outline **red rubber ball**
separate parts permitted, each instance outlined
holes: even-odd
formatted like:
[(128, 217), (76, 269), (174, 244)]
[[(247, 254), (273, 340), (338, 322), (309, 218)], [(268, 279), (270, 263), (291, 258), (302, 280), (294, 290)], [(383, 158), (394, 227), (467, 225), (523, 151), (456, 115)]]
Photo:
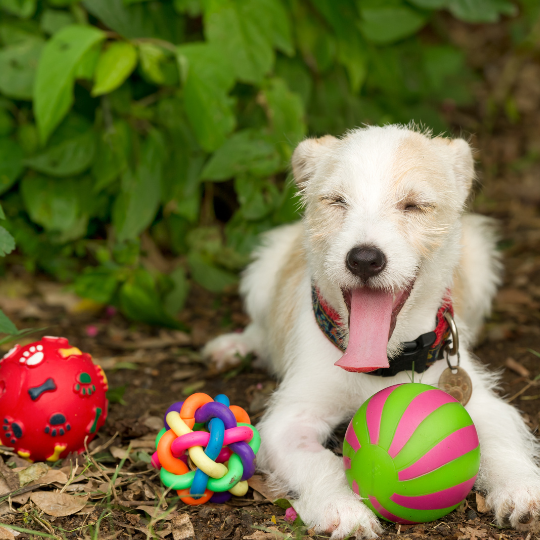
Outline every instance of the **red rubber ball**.
[(72, 452), (83, 452), (85, 437), (89, 443), (104, 423), (107, 415), (108, 403), (106, 398), (107, 380), (101, 367), (93, 363), (91, 356), (70, 345), (66, 338), (56, 337), (46, 337), (23, 347), (17, 345), (6, 354), (0, 363), (0, 438), (3, 445), (14, 448), (18, 455), (33, 461), (57, 461)]

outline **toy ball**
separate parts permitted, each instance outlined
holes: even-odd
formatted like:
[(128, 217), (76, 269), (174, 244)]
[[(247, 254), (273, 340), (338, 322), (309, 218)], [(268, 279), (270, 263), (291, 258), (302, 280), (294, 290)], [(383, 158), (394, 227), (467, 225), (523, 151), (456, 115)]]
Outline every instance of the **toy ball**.
[(343, 447), (343, 457), (347, 480), (355, 493), (360, 495), (377, 516), (389, 521), (405, 524), (433, 521), (447, 514), (460, 505), (472, 488), (478, 473), (480, 461), (480, 449), (476, 429), (469, 415), (463, 406), (451, 396), (443, 391), (424, 384), (413, 383), (392, 386), (377, 393), (364, 403), (355, 415), (348, 427)]
[(45, 337), (39, 341), (23, 346), (17, 345), (4, 356), (0, 363), (0, 436), (3, 445), (14, 448), (18, 455), (32, 461), (55, 461), (72, 452), (84, 452), (84, 440), (91, 441), (106, 420), (108, 403), (106, 398), (107, 380), (101, 367), (93, 363), (91, 356), (70, 345), (66, 338), (56, 337)]
[(244, 496), (248, 489), (247, 480), (255, 473), (255, 456), (260, 446), (260, 437), (258, 432), (250, 423), (249, 417), (245, 410), (235, 405), (230, 405), (227, 396), (220, 394), (214, 399), (203, 393), (196, 393), (187, 398), (184, 402), (178, 402), (169, 407), (164, 418), (165, 427), (160, 431), (156, 439), (156, 451), (152, 457), (152, 464), (156, 469), (160, 469), (160, 478), (164, 485), (176, 490), (181, 500), (188, 505), (201, 505), (208, 501), (215, 503), (223, 503), (230, 499), (231, 495)]

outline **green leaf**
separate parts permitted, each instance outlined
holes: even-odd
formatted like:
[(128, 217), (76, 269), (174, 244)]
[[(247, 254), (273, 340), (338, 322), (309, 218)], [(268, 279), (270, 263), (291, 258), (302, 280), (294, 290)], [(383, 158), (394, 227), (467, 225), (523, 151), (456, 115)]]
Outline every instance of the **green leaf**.
[(55, 129), (71, 107), (73, 100), (73, 86), (76, 67), (86, 51), (105, 38), (105, 33), (94, 27), (78, 25), (71, 25), (65, 27), (52, 37), (46, 44), (39, 62), (34, 89), (34, 112), (42, 142), (46, 142), (51, 133)]
[(135, 238), (150, 225), (154, 218), (158, 208), (160, 199), (164, 157), (163, 150), (165, 143), (160, 133), (156, 131), (152, 131), (143, 144), (140, 161), (135, 171), (127, 170), (124, 174), (122, 180), (122, 192), (116, 201), (113, 213), (113, 223), (115, 227), (118, 241), (122, 241)]
[(428, 46), (424, 45), (422, 49), (423, 55), (423, 69), (427, 80), (429, 84), (430, 95), (440, 99), (452, 99), (458, 104), (465, 104), (471, 99), (471, 84), (472, 80), (467, 72), (466, 61), (464, 53), (454, 47), (447, 45)]
[(146, 2), (142, 4), (125, 5), (123, 0), (83, 0), (82, 3), (86, 10), (93, 15), (106, 26), (128, 39), (147, 38), (157, 38), (175, 43), (182, 41), (183, 33), (183, 20), (175, 12), (172, 5), (168, 2)]
[(274, 225), (270, 219), (258, 221), (247, 221), (243, 215), (242, 209), (239, 209), (233, 216), (226, 225), (226, 230), (227, 244), (238, 253), (246, 257), (246, 262), (249, 261), (249, 256), (259, 244), (259, 235), (268, 230)]
[(138, 269), (130, 279), (124, 283), (120, 289), (119, 294), (120, 307), (123, 313), (130, 319), (156, 325), (179, 329), (184, 329), (186, 327), (166, 312), (163, 306), (163, 303), (156, 290), (154, 281), (148, 272), (142, 269)]
[(189, 283), (187, 280), (185, 271), (182, 267), (178, 267), (169, 274), (168, 276), (172, 282), (173, 286), (172, 290), (168, 293), (164, 299), (164, 305), (165, 309), (170, 315), (174, 316), (182, 310), (185, 304), (189, 290)]
[(211, 152), (220, 147), (225, 141), (227, 135), (235, 128), (235, 117), (231, 107), (233, 101), (227, 95), (234, 83), (234, 75), (231, 67), (218, 49), (206, 43), (196, 43), (178, 47), (177, 55), (184, 84), (183, 90), (186, 114), (199, 143), (206, 151)]
[(298, 5), (303, 10), (295, 15), (295, 32), (297, 36), (297, 41), (305, 63), (314, 70), (320, 73), (325, 72), (335, 64), (335, 57), (337, 46), (336, 38), (328, 30), (319, 17), (313, 17), (307, 9), (307, 6)]
[(42, 173), (53, 176), (62, 177), (72, 176), (80, 173), (88, 169), (94, 157), (96, 146), (95, 132), (90, 130), (77, 136), (65, 140), (59, 144), (46, 150), (42, 153), (34, 157), (25, 160), (25, 164), (30, 168)]
[(44, 47), (44, 42), (41, 38), (33, 37), (29, 40), (19, 44), (10, 46), (0, 50), (0, 90), (5, 96), (17, 99), (28, 100), (32, 99), (33, 88), (36, 71), (41, 54)]
[(280, 498), (273, 501), (273, 504), (279, 507), (284, 510), (286, 510), (291, 507), (292, 507), (292, 505), (289, 500), (288, 500), (284, 498)]
[(4, 109), (0, 109), (0, 138), (9, 135), (13, 130), (15, 123), (11, 113)]
[(0, 226), (0, 257), (3, 257), (12, 252), (15, 248), (15, 241), (13, 237), (5, 228)]
[(34, 39), (41, 39), (41, 32), (37, 21), (33, 20), (20, 20), (9, 18), (5, 18), (8, 20), (3, 20), (0, 16), (0, 41), (7, 46), (18, 45)]
[(48, 0), (48, 4), (49, 4), (54, 7), (67, 7), (72, 6), (79, 3), (81, 1), (79, 0)]
[(118, 286), (119, 279), (117, 270), (113, 268), (101, 267), (86, 267), (83, 272), (76, 279), (74, 285), (75, 293), (81, 297), (90, 299), (101, 304), (106, 304), (110, 303)]
[(66, 26), (76, 23), (72, 14), (66, 11), (49, 9), (45, 9), (41, 17), (40, 24), (41, 29), (47, 34), (54, 34)]
[(200, 254), (192, 251), (188, 256), (188, 260), (191, 276), (197, 283), (211, 292), (221, 292), (237, 283), (238, 279), (236, 275), (216, 267)]
[(517, 12), (517, 6), (508, 0), (448, 0), (447, 5), (451, 13), (457, 18), (470, 23), (490, 23), (497, 22), (502, 15), (514, 16)]
[(30, 156), (34, 154), (38, 151), (39, 145), (39, 136), (35, 124), (23, 123), (24, 124), (19, 124), (18, 129), (16, 136), (17, 141), (25, 155)]
[(0, 10), (3, 10), (18, 17), (26, 19), (31, 17), (34, 13), (36, 9), (37, 0), (0, 0)]
[(260, 176), (266, 176), (277, 172), (281, 166), (281, 162), (275, 147), (270, 141), (268, 137), (257, 131), (251, 130), (245, 130), (232, 135), (212, 156), (202, 172), (201, 178), (205, 180), (221, 181), (229, 179), (241, 174), (250, 173)]
[[(19, 330), (15, 333), (0, 339), (0, 345), (4, 345), (11, 342), (20, 340), (22, 338), (31, 334), (41, 332), (48, 329), (45, 327), (40, 327), (42, 328), (37, 328), (25, 329)], [(20, 529), (23, 530), (25, 529)]]
[(200, 16), (202, 9), (199, 0), (173, 0), (173, 4), (175, 11), (181, 14), (185, 13), (192, 17), (196, 17)]
[(106, 50), (102, 52), (99, 58), (95, 73), (95, 84), (92, 90), (92, 95), (96, 96), (108, 93), (116, 89), (127, 79), (134, 69), (137, 63), (137, 49), (129, 42), (118, 41), (111, 44)]
[(76, 67), (74, 76), (75, 80), (82, 79), (89, 80), (93, 80), (95, 72), (100, 55), (102, 46), (101, 42), (98, 42), (88, 49), (81, 58)]
[(259, 8), (266, 18), (266, 22), (265, 27), (267, 30), (269, 40), (276, 48), (289, 56), (294, 56), (294, 47), (290, 15), (281, 0), (259, 0), (258, 3)]
[(246, 220), (253, 221), (258, 221), (269, 215), (273, 208), (275, 201), (269, 189), (271, 184), (259, 181), (249, 177), (238, 176), (235, 180), (235, 187), (241, 207), (240, 210), (241, 214)]
[(449, 0), (409, 0), (410, 3), (424, 9), (440, 9), (448, 5)]
[(163, 85), (176, 86), (178, 83), (178, 72), (176, 63), (172, 57), (170, 52), (166, 52), (163, 48), (151, 43), (139, 43), (140, 59), (140, 64), (141, 70), (146, 79), (150, 82), (157, 85)]
[(299, 142), (305, 137), (307, 129), (304, 118), (304, 108), (300, 96), (290, 91), (285, 82), (281, 79), (273, 77), (263, 89), (263, 93), (268, 109), (273, 141), (280, 148), (281, 154), (287, 163), (291, 157), (292, 152)]
[(106, 396), (110, 403), (115, 404), (126, 405), (125, 399), (123, 399), (127, 386), (123, 385), (115, 388), (111, 388), (107, 391)]
[(336, 4), (333, 0), (311, 0), (312, 2), (327, 21), (332, 28), (337, 39), (337, 57), (339, 62), (346, 68), (349, 78), (352, 92), (358, 92), (367, 74), (367, 60), (366, 47), (362, 39), (357, 23), (357, 15), (354, 0), (343, 0)]
[(96, 154), (92, 164), (92, 174), (95, 179), (94, 188), (96, 192), (101, 190), (106, 187), (117, 178), (126, 169), (131, 145), (131, 131), (129, 126), (124, 120), (119, 120), (114, 122), (110, 129), (103, 131), (98, 141)]
[(0, 206), (0, 220), (5, 220), (6, 218), (4, 211), (1, 205)]
[(8, 138), (0, 138), (0, 194), (8, 190), (16, 181), (24, 169), (23, 163), (24, 155), (22, 148), (12, 140)]
[(274, 62), (274, 54), (267, 21), (275, 21), (275, 14), (271, 8), (275, 0), (244, 0), (240, 2), (233, 0), (207, 0), (204, 5), (205, 36), (209, 43), (217, 47), (232, 66), (234, 73), (240, 81), (258, 84), (272, 67)]
[(411, 8), (399, 0), (358, 0), (358, 5), (361, 16), (360, 27), (365, 38), (370, 41), (377, 44), (389, 44), (400, 40), (413, 34), (423, 27), (427, 21), (428, 15), (424, 13)]
[(286, 182), (280, 195), (280, 199), (277, 203), (277, 208), (272, 217), (274, 224), (279, 225), (291, 222), (297, 220), (300, 216), (300, 201), (295, 183), (291, 177), (289, 177)]
[(4, 313), (1, 309), (0, 311), (0, 333), (4, 333), (12, 335), (18, 333), (18, 329), (16, 327), (11, 321)]
[(86, 194), (89, 183), (84, 184), (80, 179), (54, 179), (41, 176), (25, 176), (21, 182), (21, 193), (25, 207), (32, 221), (51, 231), (76, 233), (80, 236), (80, 228), (84, 225), (80, 219), (84, 219), (89, 202)]
[(291, 91), (300, 96), (305, 108), (310, 101), (313, 88), (313, 83), (311, 75), (305, 63), (299, 58), (295, 58), (291, 59), (286, 57), (279, 57), (276, 62), (275, 75), (284, 80)]

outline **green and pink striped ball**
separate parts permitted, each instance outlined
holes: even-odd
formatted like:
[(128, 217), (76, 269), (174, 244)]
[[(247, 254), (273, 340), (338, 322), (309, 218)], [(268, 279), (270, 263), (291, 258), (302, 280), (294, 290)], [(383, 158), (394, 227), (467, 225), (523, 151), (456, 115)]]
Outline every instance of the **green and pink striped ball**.
[(480, 461), (480, 451), (477, 433), (469, 414), (459, 402), (443, 391), (424, 384), (412, 383), (392, 386), (379, 392), (366, 401), (354, 416), (347, 430), (343, 447), (343, 458), (349, 485), (379, 517), (389, 521), (406, 524), (433, 521), (447, 514), (460, 505), (472, 488), (478, 473)]

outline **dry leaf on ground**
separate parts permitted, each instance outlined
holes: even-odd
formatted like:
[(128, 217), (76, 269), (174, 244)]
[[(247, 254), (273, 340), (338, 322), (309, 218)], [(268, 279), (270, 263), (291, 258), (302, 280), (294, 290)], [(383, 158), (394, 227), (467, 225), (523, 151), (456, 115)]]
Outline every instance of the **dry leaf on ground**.
[(109, 447), (109, 451), (112, 455), (114, 458), (122, 460), (123, 459), (127, 459), (129, 458), (129, 454), (126, 449), (114, 446)]
[(192, 524), (188, 514), (183, 513), (185, 514), (175, 515), (171, 521), (173, 538), (175, 540), (187, 540), (195, 538), (195, 532)]
[(479, 529), (471, 527), (463, 527), (465, 528), (460, 527), (459, 530), (464, 534), (458, 538), (465, 540), (475, 540), (478, 538), (487, 538), (488, 534), (488, 531), (484, 529)]
[(0, 496), (4, 495), (11, 492), (12, 491), (9, 487), (7, 483), (4, 478), (0, 477)]
[(64, 472), (58, 469), (49, 469), (43, 476), (39, 477), (37, 481), (33, 481), (40, 484), (49, 484), (56, 483), (65, 484), (68, 482), (68, 478)]
[(32, 494), (31, 499), (39, 508), (49, 515), (57, 517), (72, 515), (80, 511), (86, 504), (88, 497), (76, 497), (62, 493), (42, 492)]
[(3, 540), (14, 540), (16, 536), (20, 535), (20, 532), (14, 530), (7, 527), (3, 525), (0, 525), (0, 539)]
[(156, 432), (158, 432), (162, 429), (164, 425), (162, 417), (152, 416), (150, 416), (145, 419), (144, 418), (143, 424), (149, 428)]
[(171, 509), (166, 511), (156, 506), (141, 505), (141, 506), (136, 507), (137, 510), (141, 510), (147, 513), (153, 518), (161, 520), (171, 520), (177, 517), (171, 513), (175, 509)]
[(28, 484), (42, 477), (48, 473), (50, 469), (46, 464), (42, 463), (35, 463), (21, 470), (15, 469), (18, 473), (21, 487), (23, 487)]
[(18, 474), (11, 469), (6, 465), (0, 456), (0, 473), (5, 480), (7, 485), (11, 491), (18, 489), (20, 487), (20, 483)]
[(243, 540), (281, 540), (287, 536), (274, 527), (272, 527), (267, 529), (267, 531), (262, 531), (258, 530), (251, 535), (243, 537)]
[(262, 475), (256, 474), (249, 479), (248, 480), (248, 485), (253, 489), (271, 501), (282, 498), (286, 498), (287, 494), (271, 488), (268, 484), (265, 477)]
[(201, 371), (200, 367), (185, 367), (172, 372), (171, 379), (176, 381), (180, 381), (188, 379), (200, 373)]
[(475, 495), (476, 495), (476, 499), (477, 511), (480, 513), (487, 513), (489, 510), (486, 503), (485, 499), (483, 495), (477, 492)]

